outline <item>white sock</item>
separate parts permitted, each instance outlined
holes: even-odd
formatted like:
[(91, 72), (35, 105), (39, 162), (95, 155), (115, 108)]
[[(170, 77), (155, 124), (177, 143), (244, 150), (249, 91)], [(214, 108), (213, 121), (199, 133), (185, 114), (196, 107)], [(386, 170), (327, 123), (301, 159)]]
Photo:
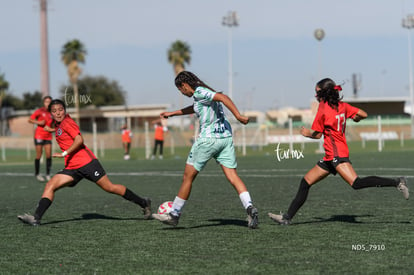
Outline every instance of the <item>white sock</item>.
[(244, 192), (243, 192), (239, 194), (239, 196), (244, 208), (246, 209), (250, 206), (252, 205), (252, 201), (250, 195), (248, 191)]
[(176, 196), (173, 202), (173, 204), (171, 214), (176, 216), (180, 216), (181, 214), (182, 209), (184, 206), (186, 202), (186, 200), (182, 199), (177, 196)]

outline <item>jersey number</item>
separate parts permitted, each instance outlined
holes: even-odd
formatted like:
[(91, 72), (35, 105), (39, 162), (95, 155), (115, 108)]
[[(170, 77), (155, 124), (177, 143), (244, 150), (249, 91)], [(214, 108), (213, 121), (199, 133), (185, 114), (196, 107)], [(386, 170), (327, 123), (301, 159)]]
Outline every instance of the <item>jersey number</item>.
[(346, 120), (345, 115), (343, 112), (342, 114), (336, 115), (337, 123), (337, 130), (338, 132), (342, 132), (343, 133), (345, 129), (345, 124)]

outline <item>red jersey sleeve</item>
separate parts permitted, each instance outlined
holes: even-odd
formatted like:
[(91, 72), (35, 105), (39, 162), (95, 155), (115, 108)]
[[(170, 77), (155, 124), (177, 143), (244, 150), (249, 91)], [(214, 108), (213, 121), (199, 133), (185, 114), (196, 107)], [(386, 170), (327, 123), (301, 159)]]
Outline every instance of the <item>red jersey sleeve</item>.
[(319, 104), (318, 110), (312, 125), (311, 128), (314, 132), (315, 131), (323, 133), (324, 131), (325, 126), (324, 125), (324, 114), (323, 107), (324, 109), (324, 104)]
[(37, 119), (37, 118), (39, 115), (40, 109), (38, 109), (34, 111), (30, 117), (30, 119), (34, 119), (33, 120)]
[(78, 135), (80, 135), (81, 134), (79, 128), (79, 127), (74, 120), (70, 119), (66, 119), (64, 122), (64, 126), (63, 126), (67, 134), (73, 139)]
[(359, 110), (359, 108), (357, 108), (347, 103), (343, 103), (345, 107), (346, 111), (346, 118), (351, 118), (353, 119), (358, 112)]

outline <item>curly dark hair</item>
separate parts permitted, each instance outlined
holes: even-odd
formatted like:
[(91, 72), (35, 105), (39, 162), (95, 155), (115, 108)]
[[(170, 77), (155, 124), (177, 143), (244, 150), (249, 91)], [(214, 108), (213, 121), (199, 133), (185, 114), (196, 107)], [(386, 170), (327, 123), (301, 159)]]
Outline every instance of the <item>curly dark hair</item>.
[(333, 80), (329, 78), (327, 78), (320, 80), (316, 85), (316, 87), (320, 89), (316, 91), (316, 97), (319, 102), (321, 101), (326, 102), (333, 108), (337, 109), (339, 102), (342, 100), (343, 96), (340, 96), (339, 91), (343, 90), (342, 89), (341, 86), (336, 84)]
[(194, 74), (192, 72), (186, 71), (182, 71), (176, 76), (175, 80), (175, 84), (178, 89), (180, 87), (184, 84), (182, 83), (187, 83), (191, 88), (195, 90), (198, 87), (204, 87), (209, 89), (215, 92), (215, 90), (210, 87), (202, 81)]

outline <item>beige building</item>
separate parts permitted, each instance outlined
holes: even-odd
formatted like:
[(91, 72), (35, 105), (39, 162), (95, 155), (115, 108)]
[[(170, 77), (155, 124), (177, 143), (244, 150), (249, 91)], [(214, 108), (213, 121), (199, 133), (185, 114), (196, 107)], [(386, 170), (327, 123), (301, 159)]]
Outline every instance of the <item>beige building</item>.
[[(159, 114), (167, 110), (171, 106), (168, 104), (160, 104), (156, 105), (146, 105), (124, 106), (115, 106), (95, 107), (85, 108), (80, 110), (80, 122), (82, 131), (87, 132), (92, 132), (95, 124), (98, 132), (104, 132), (119, 131), (122, 125), (127, 124), (132, 129), (144, 128), (146, 122), (150, 123), (153, 120), (159, 118)], [(9, 120), (9, 131), (12, 136), (29, 136), (33, 134), (33, 126), (27, 122), (33, 111), (24, 110), (14, 112), (12, 117)], [(75, 109), (73, 108), (68, 108), (67, 111), (72, 118), (76, 118)]]

